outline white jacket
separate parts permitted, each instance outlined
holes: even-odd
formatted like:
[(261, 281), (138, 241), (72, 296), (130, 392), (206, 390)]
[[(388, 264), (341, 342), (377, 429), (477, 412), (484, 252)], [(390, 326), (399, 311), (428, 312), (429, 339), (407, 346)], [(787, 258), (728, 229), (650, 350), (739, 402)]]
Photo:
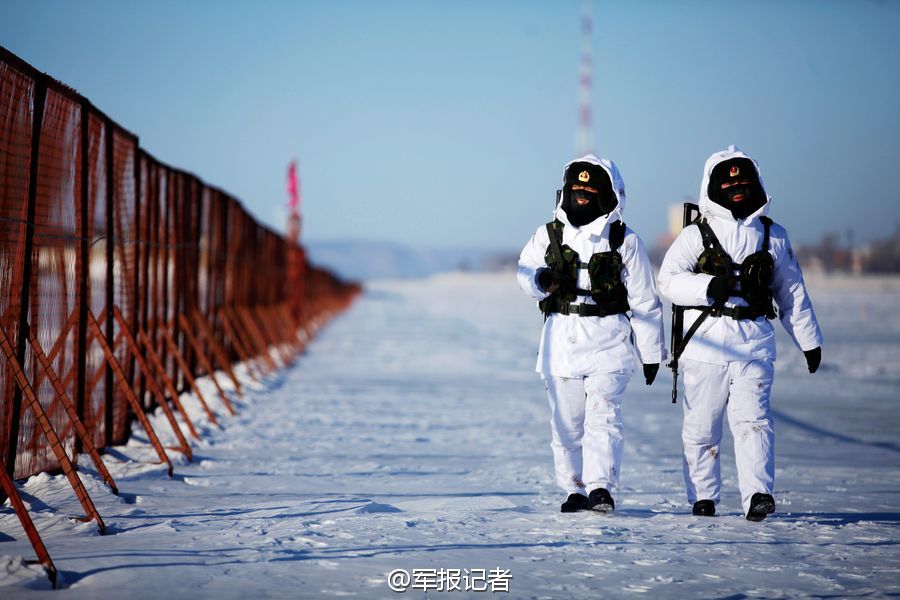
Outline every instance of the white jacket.
[[(724, 364), (729, 361), (776, 360), (775, 336), (772, 324), (766, 318), (737, 320), (727, 316), (717, 317), (708, 316), (688, 343), (681, 358), (716, 364)], [(779, 309), (780, 320), (799, 348), (804, 351), (821, 346), (823, 339), (803, 279), (801, 271), (784, 228), (773, 222), (771, 226), (769, 253), (775, 258), (772, 285), (773, 298)], [(767, 214), (771, 198), (767, 195), (765, 204), (746, 219), (736, 221), (728, 209), (712, 201), (707, 193), (711, 172), (718, 163), (737, 157), (751, 158), (731, 145), (728, 150), (715, 153), (706, 162), (702, 179), (699, 200), (700, 213), (706, 218), (722, 247), (736, 263), (742, 263), (746, 257), (761, 249), (765, 228), (759, 218)], [(708, 306), (712, 303), (706, 294), (712, 275), (693, 272), (703, 248), (702, 238), (698, 226), (689, 226), (683, 230), (666, 253), (658, 277), (660, 293), (675, 304), (682, 306)], [(700, 314), (700, 310), (685, 310), (684, 327), (685, 333)], [(743, 298), (731, 297), (725, 306), (747, 305)], [(753, 162), (759, 174), (758, 164)]]
[[(662, 306), (656, 291), (649, 260), (642, 242), (635, 232), (626, 227), (624, 240), (619, 250), (623, 260), (622, 278), (627, 289), (627, 298), (630, 308), (630, 319), (624, 313), (595, 318), (551, 313), (544, 323), (538, 354), (536, 371), (545, 375), (564, 377), (578, 377), (600, 372), (634, 370), (634, 338), (641, 363), (661, 363), (665, 358)], [(607, 216), (603, 216), (580, 228), (570, 224), (564, 211), (558, 205), (554, 216), (565, 225), (560, 245), (568, 244), (586, 263), (594, 253), (609, 251), (608, 224), (620, 220), (625, 203), (624, 185), (618, 169), (611, 161), (588, 155), (566, 164), (566, 169), (574, 162), (588, 162), (602, 166), (609, 173), (618, 202), (617, 208)], [(540, 226), (522, 251), (518, 265), (518, 282), (524, 292), (538, 302), (549, 295), (541, 290), (535, 280), (537, 270), (546, 266), (545, 255), (549, 245), (549, 237), (545, 226)], [(587, 269), (579, 269), (578, 288), (589, 289), (590, 283)], [(577, 302), (595, 303), (590, 297), (579, 297)]]

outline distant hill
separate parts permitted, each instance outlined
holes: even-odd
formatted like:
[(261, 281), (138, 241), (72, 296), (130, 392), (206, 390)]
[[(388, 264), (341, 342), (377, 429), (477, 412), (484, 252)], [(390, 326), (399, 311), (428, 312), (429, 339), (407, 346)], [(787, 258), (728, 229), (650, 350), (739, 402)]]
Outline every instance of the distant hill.
[(344, 241), (337, 240), (307, 243), (311, 263), (331, 269), (342, 278), (354, 280), (365, 280), (395, 278), (418, 278), (450, 271), (491, 271), (513, 266), (518, 255), (511, 253), (466, 248), (452, 249), (439, 249), (417, 248), (397, 243), (376, 241)]

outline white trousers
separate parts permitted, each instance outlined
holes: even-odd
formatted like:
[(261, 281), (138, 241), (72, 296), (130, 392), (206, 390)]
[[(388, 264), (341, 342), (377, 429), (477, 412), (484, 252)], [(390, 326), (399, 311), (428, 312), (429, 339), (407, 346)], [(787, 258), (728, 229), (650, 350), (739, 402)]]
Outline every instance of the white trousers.
[(617, 486), (624, 443), (624, 434), (620, 408), (621, 400), (632, 372), (620, 372), (600, 373), (582, 378), (569, 378), (544, 376), (551, 412), (552, 447), (557, 483), (567, 494), (576, 493), (587, 495), (591, 490), (601, 487), (611, 490)]
[(682, 433), (684, 475), (689, 502), (706, 499), (719, 503), (721, 482), (720, 459), (720, 446), (723, 435), (723, 422), (726, 412), (733, 438), (739, 486), (745, 515), (749, 507), (750, 498), (757, 492), (771, 494), (774, 486), (774, 428), (769, 413), (769, 400), (773, 376), (773, 364), (767, 360), (728, 362), (725, 366), (689, 360), (683, 360), (685, 397), (683, 404), (684, 419)]

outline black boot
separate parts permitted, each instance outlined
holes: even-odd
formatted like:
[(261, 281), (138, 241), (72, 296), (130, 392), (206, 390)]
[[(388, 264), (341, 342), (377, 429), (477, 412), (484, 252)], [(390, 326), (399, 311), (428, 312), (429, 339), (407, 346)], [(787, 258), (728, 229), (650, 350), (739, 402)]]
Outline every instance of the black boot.
[(561, 507), (561, 512), (566, 513), (576, 512), (587, 508), (588, 500), (585, 496), (579, 493), (571, 493)]
[(604, 488), (598, 488), (591, 491), (587, 500), (587, 506), (589, 509), (601, 512), (608, 512), (613, 511), (615, 507), (615, 503), (608, 490)]
[(696, 516), (708, 516), (710, 517), (715, 515), (715, 505), (713, 501), (708, 499), (704, 500), (699, 500), (693, 504), (692, 513)]
[(751, 499), (750, 506), (746, 518), (749, 521), (758, 522), (764, 520), (767, 514), (775, 512), (775, 503), (773, 498), (770, 494), (760, 493), (754, 493)]

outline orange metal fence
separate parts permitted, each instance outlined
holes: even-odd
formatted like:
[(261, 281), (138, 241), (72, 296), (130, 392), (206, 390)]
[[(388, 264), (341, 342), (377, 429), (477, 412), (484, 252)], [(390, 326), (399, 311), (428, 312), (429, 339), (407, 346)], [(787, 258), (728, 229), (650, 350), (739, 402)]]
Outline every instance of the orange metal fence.
[[(276, 355), (287, 363), (322, 320), (344, 308), (360, 289), (308, 264), (303, 248), (256, 222), (233, 197), (190, 174), (160, 162), (141, 148), (135, 135), (118, 125), (83, 97), (0, 47), (0, 338), (8, 341), (0, 355), (0, 463), (13, 480), (45, 471), (68, 470), (65, 457), (127, 441), (133, 419), (161, 404), (177, 430), (173, 410), (181, 411), (192, 435), (196, 434), (176, 395), (193, 387), (194, 377), (225, 369), (240, 391), (230, 364), (243, 359), (257, 376), (275, 367), (269, 348), (282, 346)], [(55, 433), (59, 448), (48, 442), (47, 427)], [(219, 396), (232, 408), (217, 382)], [(182, 451), (190, 452), (183, 435)]]

